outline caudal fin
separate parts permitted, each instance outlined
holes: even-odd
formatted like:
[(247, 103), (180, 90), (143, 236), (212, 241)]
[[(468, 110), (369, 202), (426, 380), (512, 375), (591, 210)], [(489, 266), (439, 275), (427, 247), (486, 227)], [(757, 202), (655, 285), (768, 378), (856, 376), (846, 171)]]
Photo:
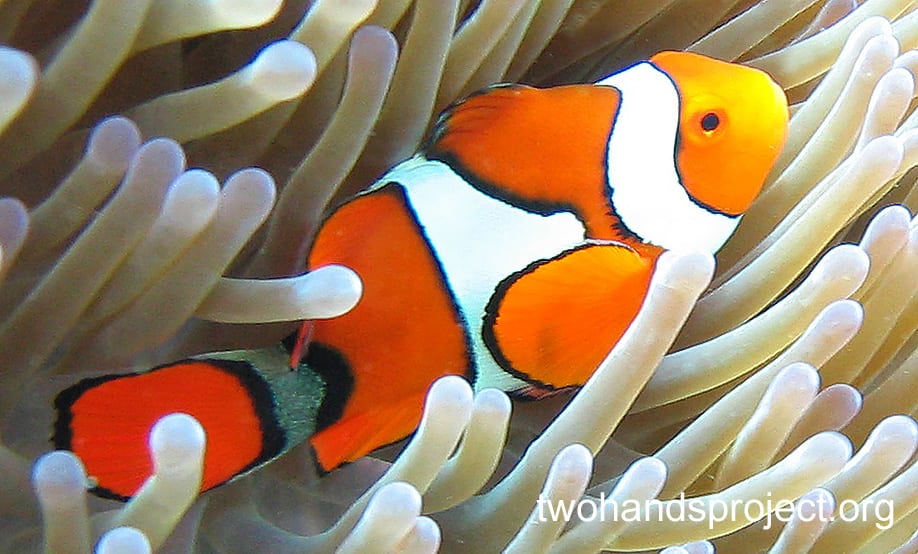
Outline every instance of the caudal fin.
[(132, 496), (152, 473), (152, 461), (148, 452), (148, 435), (155, 422), (170, 413), (186, 413), (196, 418), (204, 428), (207, 438), (202, 491), (208, 490), (275, 458), (291, 446), (289, 438), (277, 414), (275, 393), (269, 380), (248, 361), (215, 358), (183, 360), (140, 373), (102, 376), (83, 380), (60, 393), (55, 400), (57, 416), (52, 440), (56, 448), (73, 451), (80, 457), (96, 486), (93, 492), (101, 496), (123, 500)]

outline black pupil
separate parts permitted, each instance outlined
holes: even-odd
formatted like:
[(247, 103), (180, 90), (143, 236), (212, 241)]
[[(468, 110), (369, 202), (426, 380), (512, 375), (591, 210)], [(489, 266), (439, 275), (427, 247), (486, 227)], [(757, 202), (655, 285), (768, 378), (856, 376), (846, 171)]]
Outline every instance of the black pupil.
[(701, 126), (704, 131), (709, 132), (715, 130), (718, 126), (720, 122), (719, 117), (714, 113), (708, 113), (702, 118), (701, 122)]

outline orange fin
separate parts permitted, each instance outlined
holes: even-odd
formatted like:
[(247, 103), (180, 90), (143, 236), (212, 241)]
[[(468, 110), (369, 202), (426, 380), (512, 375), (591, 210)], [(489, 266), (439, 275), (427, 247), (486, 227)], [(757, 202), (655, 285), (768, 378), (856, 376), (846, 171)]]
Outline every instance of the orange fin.
[[(584, 384), (626, 330), (637, 313), (646, 295), (656, 258), (643, 256), (628, 246), (617, 243), (589, 243), (563, 253), (553, 259), (538, 261), (502, 282), (487, 306), (483, 331), (485, 342), (500, 365), (507, 371), (533, 384), (537, 388), (555, 390)], [(527, 395), (527, 390), (517, 392)]]
[(425, 400), (424, 395), (415, 395), (393, 405), (373, 409), (340, 420), (313, 435), (309, 440), (314, 449), (320, 468), (325, 471), (330, 471), (344, 463), (354, 461), (380, 447), (400, 440), (414, 432), (420, 421)]
[[(190, 414), (203, 425), (207, 438), (202, 491), (208, 490), (273, 459), (292, 446), (290, 436), (277, 414), (275, 393), (269, 380), (248, 361), (214, 358), (189, 359), (158, 367), (146, 372), (98, 377), (83, 380), (60, 393), (54, 402), (58, 415), (52, 440), (56, 448), (72, 451), (78, 455), (97, 485), (93, 492), (101, 496), (123, 500), (132, 496), (152, 473), (152, 461), (148, 452), (148, 435), (156, 421), (166, 415), (179, 412)], [(304, 432), (297, 432), (296, 437), (303, 438)]]
[(426, 158), (445, 162), (470, 183), (487, 194), (536, 213), (552, 213), (559, 210), (572, 211), (583, 221), (591, 238), (607, 240), (623, 238), (617, 231), (606, 183), (607, 146), (619, 105), (619, 93), (615, 88), (589, 85), (573, 85), (542, 89), (513, 85), (499, 85), (472, 96), (448, 109), (437, 123), (430, 141), (424, 148)]

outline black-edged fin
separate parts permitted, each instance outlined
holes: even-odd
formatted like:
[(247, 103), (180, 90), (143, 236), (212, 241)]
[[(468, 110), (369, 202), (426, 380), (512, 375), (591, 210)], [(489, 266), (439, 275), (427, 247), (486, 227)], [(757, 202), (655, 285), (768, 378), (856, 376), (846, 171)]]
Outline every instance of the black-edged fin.
[(557, 390), (584, 384), (628, 327), (643, 302), (655, 263), (622, 243), (594, 243), (590, 242), (562, 253), (551, 259), (538, 261), (502, 281), (487, 305), (482, 337), (497, 362), (508, 373), (531, 384), (534, 388), (514, 392), (538, 397)]
[(315, 428), (315, 415), (324, 395), (323, 381), (313, 373), (287, 369), (288, 356), (280, 346), (264, 349), (218, 353), (159, 366), (148, 371), (121, 375), (109, 375), (82, 380), (59, 394), (55, 401), (58, 416), (52, 440), (56, 448), (74, 451), (81, 459), (89, 475), (97, 485), (93, 492), (100, 496), (124, 500), (132, 496), (152, 473), (152, 462), (148, 449), (148, 433), (160, 418), (173, 413), (186, 413), (196, 418), (204, 428), (207, 438), (202, 491), (215, 487), (268, 462), (311, 435)]

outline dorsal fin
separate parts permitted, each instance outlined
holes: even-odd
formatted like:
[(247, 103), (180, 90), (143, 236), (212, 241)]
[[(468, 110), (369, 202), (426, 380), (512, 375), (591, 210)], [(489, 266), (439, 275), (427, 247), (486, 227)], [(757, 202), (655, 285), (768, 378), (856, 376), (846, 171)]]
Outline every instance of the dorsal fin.
[(490, 88), (455, 105), (444, 113), (424, 151), (427, 157), (445, 162), (470, 183), (490, 195), (533, 212), (545, 214), (571, 210), (584, 222), (590, 239), (621, 239), (615, 232), (615, 218), (611, 215), (606, 182), (606, 149), (619, 104), (619, 94), (614, 88), (590, 85), (575, 85), (544, 89), (509, 85)]

